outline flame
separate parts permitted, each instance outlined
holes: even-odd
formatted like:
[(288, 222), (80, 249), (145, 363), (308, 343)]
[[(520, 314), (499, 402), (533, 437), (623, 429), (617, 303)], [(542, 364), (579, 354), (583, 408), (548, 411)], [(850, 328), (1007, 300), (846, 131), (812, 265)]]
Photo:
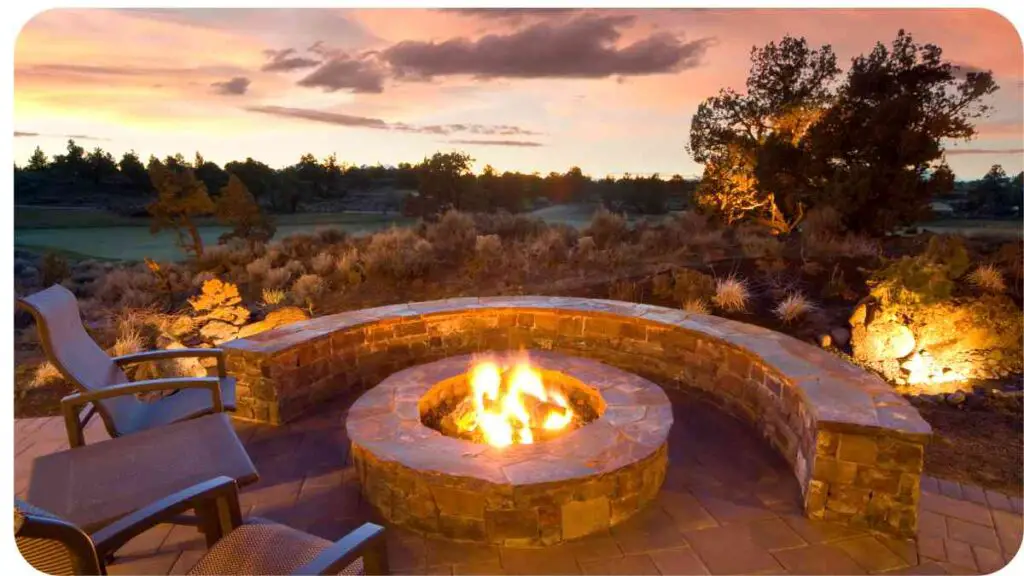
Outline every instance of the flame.
[[(556, 390), (550, 390), (545, 386), (541, 373), (530, 366), (528, 359), (520, 357), (510, 369), (504, 372), (497, 362), (490, 360), (478, 361), (469, 369), (468, 378), (471, 393), (467, 400), (472, 402), (472, 409), (458, 419), (457, 426), (464, 431), (479, 431), (484, 441), (496, 447), (503, 447), (513, 444), (532, 444), (534, 440), (534, 431), (538, 428), (549, 431), (556, 431), (568, 427), (573, 419), (574, 413), (564, 395)], [(542, 422), (537, 422), (527, 404), (527, 397), (534, 399), (530, 404), (543, 403), (549, 409)]]

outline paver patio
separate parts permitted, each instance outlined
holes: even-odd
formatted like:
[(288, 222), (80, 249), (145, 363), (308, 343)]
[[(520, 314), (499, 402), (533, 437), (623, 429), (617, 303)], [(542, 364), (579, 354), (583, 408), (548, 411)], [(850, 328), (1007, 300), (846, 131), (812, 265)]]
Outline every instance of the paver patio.
[[(929, 477), (923, 478), (918, 546), (801, 516), (800, 489), (785, 461), (748, 426), (687, 395), (670, 391), (675, 420), (669, 438), (669, 471), (657, 500), (632, 518), (605, 533), (547, 549), (516, 549), (434, 540), (392, 527), (388, 529), (390, 563), (394, 573), (463, 574), (568, 574), (897, 573), (901, 574), (990, 573), (1004, 566), (1018, 551), (1024, 530), (1021, 499)], [(311, 415), (282, 427), (236, 422), (236, 428), (262, 477), (258, 483), (242, 492), (243, 513), (268, 517), (333, 541), (367, 520), (381, 521), (361, 496), (345, 432), (345, 412), (355, 397), (333, 401)], [(206, 545), (194, 527), (161, 525), (126, 544), (109, 570), (113, 574), (173, 574), (186, 572), (200, 557)], [(34, 457), (67, 447), (60, 418), (40, 418), (15, 421), (15, 490), (23, 498), (28, 486), (28, 463)], [(86, 429), (87, 442), (101, 441), (106, 435), (96, 420)]]

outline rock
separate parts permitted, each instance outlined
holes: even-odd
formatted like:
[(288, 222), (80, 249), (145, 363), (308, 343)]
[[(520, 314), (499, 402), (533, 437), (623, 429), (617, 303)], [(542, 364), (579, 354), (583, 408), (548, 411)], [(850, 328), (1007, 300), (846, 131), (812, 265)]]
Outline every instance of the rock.
[(855, 352), (855, 356), (870, 363), (886, 360), (903, 358), (913, 352), (915, 348), (915, 339), (912, 331), (906, 326), (894, 320), (884, 320), (869, 324), (863, 327), (855, 326), (852, 333)]
[(827, 348), (831, 347), (833, 343), (832, 338), (830, 334), (823, 334), (818, 336), (818, 341), (819, 345), (823, 348)]
[(945, 396), (945, 398), (947, 403), (953, 406), (958, 406), (962, 404), (966, 401), (966, 394), (962, 391), (956, 391)]
[(244, 325), (248, 320), (250, 316), (249, 310), (240, 306), (227, 306), (214, 309), (202, 318), (205, 320), (213, 320), (225, 322), (238, 326)]
[(237, 334), (237, 338), (244, 338), (284, 325), (306, 320), (310, 317), (304, 310), (293, 306), (288, 306), (270, 312), (264, 320), (242, 327)]
[(214, 320), (205, 324), (200, 330), (200, 334), (203, 338), (216, 344), (220, 344), (227, 341), (235, 339), (239, 331), (238, 327), (226, 322)]
[(843, 347), (849, 343), (851, 336), (851, 332), (847, 328), (841, 327), (835, 327), (830, 332), (834, 346)]

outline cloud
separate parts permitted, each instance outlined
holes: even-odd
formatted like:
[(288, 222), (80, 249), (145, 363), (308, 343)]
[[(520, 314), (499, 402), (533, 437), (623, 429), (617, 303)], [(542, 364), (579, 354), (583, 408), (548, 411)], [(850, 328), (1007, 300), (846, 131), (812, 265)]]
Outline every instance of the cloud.
[(465, 8), (461, 9), (440, 9), (444, 12), (453, 12), (461, 15), (486, 19), (494, 19), (509, 20), (517, 22), (524, 18), (537, 17), (546, 17), (561, 16), (579, 13), (583, 9), (571, 8)]
[(265, 50), (264, 52), (270, 60), (261, 67), (261, 71), (270, 72), (283, 71), (287, 72), (306, 68), (310, 68), (321, 64), (320, 60), (295, 55), (295, 50), (290, 48), (279, 50)]
[(466, 139), (455, 139), (447, 141), (454, 144), (475, 145), (500, 146), (523, 147), (541, 147), (545, 145), (539, 142), (527, 141), (505, 140), (488, 140)]
[[(383, 82), (386, 72), (369, 56), (357, 59), (342, 53), (335, 55), (306, 77), (300, 80), (298, 84), (305, 87), (321, 87), (326, 93), (346, 89), (356, 93), (381, 93), (383, 89)], [(310, 50), (322, 46), (318, 42)]]
[(564, 22), (554, 23), (543, 21), (507, 34), (489, 34), (476, 40), (457, 38), (441, 42), (403, 41), (382, 51), (381, 58), (391, 66), (397, 77), (428, 78), (451, 75), (471, 75), (482, 78), (508, 77), (529, 78), (559, 77), (566, 78), (601, 78), (616, 75), (628, 76), (666, 73), (697, 66), (711, 41), (709, 37), (687, 42), (669, 33), (657, 33), (622, 47), (615, 46), (621, 35), (619, 28), (632, 24), (636, 17), (625, 15), (592, 16), (584, 15)]
[[(363, 128), (411, 133), (445, 135), (461, 133), (479, 135), (537, 135), (541, 133), (510, 125), (461, 124), (427, 125), (417, 125), (398, 122), (390, 123), (378, 118), (372, 118), (318, 110), (277, 106), (249, 106), (244, 109), (252, 112), (305, 120), (348, 127)], [(486, 141), (476, 141), (481, 143)]]
[(251, 82), (248, 78), (239, 76), (226, 81), (212, 83), (210, 86), (213, 87), (215, 92), (222, 95), (242, 95), (246, 93)]
[(102, 141), (108, 141), (110, 139), (80, 134), (46, 134), (34, 132), (18, 131), (14, 131), (14, 138), (25, 137), (38, 137), (55, 138), (79, 140)]
[(947, 156), (958, 155), (1017, 155), (1024, 154), (1024, 148), (1002, 149), (985, 149), (981, 148), (975, 149), (966, 148), (964, 149), (954, 149), (946, 150), (945, 153)]

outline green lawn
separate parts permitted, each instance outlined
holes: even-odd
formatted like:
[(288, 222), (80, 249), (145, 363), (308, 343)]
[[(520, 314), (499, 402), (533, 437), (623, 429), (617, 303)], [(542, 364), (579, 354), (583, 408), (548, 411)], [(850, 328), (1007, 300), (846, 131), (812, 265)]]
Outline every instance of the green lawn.
[[(100, 210), (87, 209), (16, 207), (15, 212), (15, 246), (39, 252), (54, 251), (81, 257), (86, 256), (107, 259), (140, 260), (146, 257), (162, 260), (181, 260), (185, 256), (174, 243), (175, 235), (170, 230), (151, 235), (148, 219), (128, 218)], [(307, 233), (326, 228), (339, 228), (353, 235), (363, 235), (394, 225), (407, 225), (415, 220), (395, 215), (352, 213), (303, 213), (275, 216), (277, 224), (276, 240), (298, 233)], [(208, 245), (216, 244), (219, 236), (229, 229), (208, 218), (201, 221), (200, 234)]]

